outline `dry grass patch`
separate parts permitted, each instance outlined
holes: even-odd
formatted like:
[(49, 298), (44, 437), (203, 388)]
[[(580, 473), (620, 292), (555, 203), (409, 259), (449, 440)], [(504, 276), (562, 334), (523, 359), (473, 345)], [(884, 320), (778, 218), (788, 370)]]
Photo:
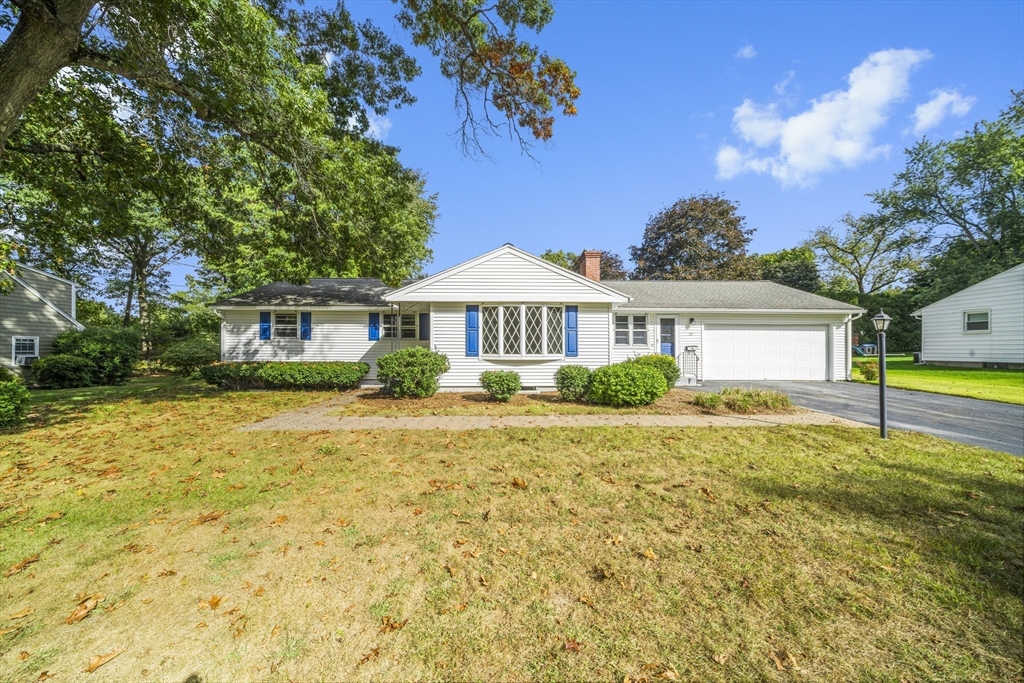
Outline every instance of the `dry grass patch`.
[(495, 401), (483, 392), (468, 393), (440, 392), (429, 398), (417, 399), (401, 399), (375, 392), (365, 392), (359, 395), (359, 399), (339, 410), (339, 415), (367, 417), (436, 416), (479, 415), (486, 416), (619, 414), (623, 415), (654, 414), (658, 415), (761, 414), (795, 412), (800, 410), (789, 405), (761, 403), (731, 404), (735, 410), (723, 403), (713, 406), (698, 406), (700, 392), (674, 389), (649, 406), (619, 408), (586, 403), (563, 401), (557, 393), (540, 393), (518, 394), (505, 404)]
[(0, 436), (0, 576), (0, 681), (35, 680), (44, 670), (65, 680), (81, 679), (92, 658), (114, 654), (88, 680), (252, 680), (641, 680), (1014, 680), (1021, 675), (1022, 467), (1019, 459), (920, 435), (900, 434), (883, 443), (864, 430), (797, 427), (726, 429), (516, 429), (468, 432), (237, 432), (233, 427), (324, 395), (212, 392), (169, 381), (138, 395), (108, 395), (70, 410), (63, 399), (43, 409), (29, 430)]

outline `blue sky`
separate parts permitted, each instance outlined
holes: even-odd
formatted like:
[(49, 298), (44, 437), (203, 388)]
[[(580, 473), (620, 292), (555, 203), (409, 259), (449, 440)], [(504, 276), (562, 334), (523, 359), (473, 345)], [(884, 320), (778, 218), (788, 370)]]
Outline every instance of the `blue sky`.
[[(380, 124), (385, 141), (400, 148), (402, 162), (427, 174), (429, 191), (438, 194), (440, 211), (431, 273), (508, 242), (538, 254), (546, 249), (609, 249), (628, 259), (628, 245), (638, 244), (649, 215), (685, 196), (708, 190), (737, 201), (755, 233), (751, 249), (762, 253), (796, 245), (816, 226), (871, 208), (864, 194), (887, 186), (903, 165), (903, 149), (925, 133), (933, 138), (951, 138), (982, 118), (994, 118), (1009, 102), (1010, 90), (1024, 88), (1024, 2), (726, 3), (557, 1), (555, 20), (535, 39), (545, 50), (566, 60), (578, 72), (579, 116), (557, 120), (553, 143), (535, 149), (535, 163), (505, 137), (486, 141), (492, 160), (465, 159), (451, 135), (458, 126), (451, 85), (439, 75), (436, 63), (426, 51), (413, 50), (424, 72), (411, 86), (418, 103), (390, 113)], [(369, 18), (405, 45), (409, 40), (395, 22), (393, 3), (357, 0), (347, 3), (356, 18)]]

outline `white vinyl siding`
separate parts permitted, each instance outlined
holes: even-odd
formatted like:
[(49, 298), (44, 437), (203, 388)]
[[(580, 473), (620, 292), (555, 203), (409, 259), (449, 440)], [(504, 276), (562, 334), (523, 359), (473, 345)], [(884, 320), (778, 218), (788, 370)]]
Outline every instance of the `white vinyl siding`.
[[(930, 305), (921, 310), (922, 332), (922, 358), (927, 362), (982, 363), (1024, 363), (1024, 263)], [(967, 330), (968, 314), (988, 313), (988, 330)]]

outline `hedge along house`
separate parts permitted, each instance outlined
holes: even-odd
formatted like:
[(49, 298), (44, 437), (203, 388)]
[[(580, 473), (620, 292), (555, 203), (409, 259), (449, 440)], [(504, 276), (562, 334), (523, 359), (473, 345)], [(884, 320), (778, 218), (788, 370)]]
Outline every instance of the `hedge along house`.
[(12, 289), (6, 294), (0, 294), (0, 363), (19, 374), (24, 374), (25, 369), (37, 358), (50, 355), (54, 338), (65, 331), (85, 329), (76, 319), (76, 308), (77, 288), (73, 282), (19, 263), (16, 274), (0, 272), (0, 279), (11, 281)]
[(578, 364), (594, 368), (645, 354), (664, 352), (676, 358), (682, 370), (681, 385), (705, 380), (808, 380), (833, 381), (849, 379), (851, 323), (864, 309), (769, 282), (675, 281), (600, 281), (600, 252), (583, 252), (577, 274), (507, 244), (499, 248), (424, 279), (393, 289), (373, 279), (319, 279), (304, 285), (274, 283), (211, 305), (222, 318), (222, 359), (226, 361), (273, 360), (343, 360), (367, 362), (372, 368), (366, 380), (375, 381), (377, 356), (412, 345), (428, 346), (447, 355), (452, 369), (441, 378), (442, 388), (478, 388), (481, 371), (508, 368), (520, 373), (524, 387), (553, 388), (555, 371), (564, 364)]

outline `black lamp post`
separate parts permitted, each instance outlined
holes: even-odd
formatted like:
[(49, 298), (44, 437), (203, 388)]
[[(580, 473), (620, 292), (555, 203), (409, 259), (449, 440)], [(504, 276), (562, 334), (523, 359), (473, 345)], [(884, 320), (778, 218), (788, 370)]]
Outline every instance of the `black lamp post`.
[(871, 320), (878, 334), (879, 374), (879, 385), (880, 435), (881, 439), (887, 439), (887, 412), (886, 389), (886, 332), (892, 319), (881, 310)]

